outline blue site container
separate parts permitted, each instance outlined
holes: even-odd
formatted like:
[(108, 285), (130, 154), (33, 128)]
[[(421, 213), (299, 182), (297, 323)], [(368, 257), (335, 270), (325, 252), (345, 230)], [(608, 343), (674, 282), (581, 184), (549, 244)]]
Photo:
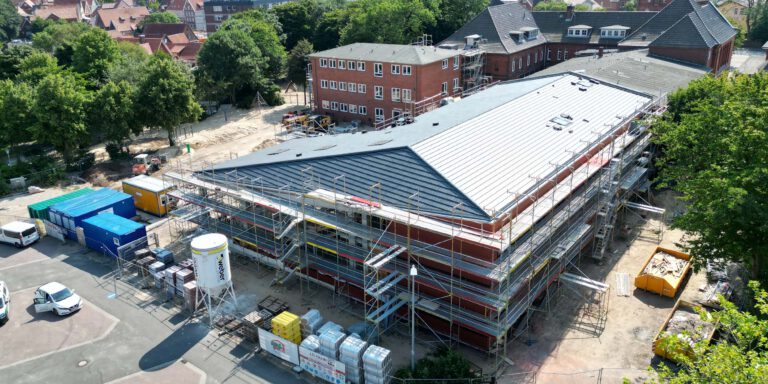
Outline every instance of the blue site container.
[(132, 196), (121, 192), (105, 188), (90, 193), (67, 201), (56, 204), (50, 207), (49, 212), (50, 221), (66, 229), (67, 235), (70, 239), (77, 240), (76, 228), (82, 226), (82, 221), (98, 214), (111, 213), (126, 218), (131, 218), (136, 215), (136, 211)]
[(111, 256), (116, 257), (118, 253), (117, 248), (140, 238), (146, 237), (146, 230), (144, 225), (140, 223), (109, 213), (94, 215), (82, 221), (82, 226), (86, 244), (90, 248), (94, 250)]

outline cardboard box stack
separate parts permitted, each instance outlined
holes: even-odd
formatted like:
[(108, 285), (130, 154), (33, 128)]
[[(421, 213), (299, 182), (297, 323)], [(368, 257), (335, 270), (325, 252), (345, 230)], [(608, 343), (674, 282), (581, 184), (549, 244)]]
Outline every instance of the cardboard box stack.
[(194, 280), (194, 274), (192, 270), (186, 269), (180, 269), (176, 274), (175, 281), (176, 291), (179, 296), (184, 296), (185, 290), (185, 284), (190, 282)]

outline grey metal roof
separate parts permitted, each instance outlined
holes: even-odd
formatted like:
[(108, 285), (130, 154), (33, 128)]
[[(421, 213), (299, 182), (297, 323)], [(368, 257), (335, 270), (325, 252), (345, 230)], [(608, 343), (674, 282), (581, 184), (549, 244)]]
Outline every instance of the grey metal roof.
[(667, 94), (677, 89), (685, 86), (691, 81), (704, 76), (709, 72), (709, 68), (684, 64), (649, 56), (648, 49), (638, 50), (614, 53), (606, 53), (601, 59), (594, 55), (582, 57), (576, 57), (547, 68), (532, 75), (533, 77), (550, 75), (567, 71), (579, 72), (602, 81), (625, 87), (656, 96)]
[[(223, 179), (226, 172), (236, 172), (237, 176), (259, 178), (267, 186), (278, 188), (285, 186), (300, 190), (308, 180), (314, 186), (341, 191), (344, 184), (348, 193), (367, 199), (371, 185), (381, 182), (381, 202), (406, 209), (415, 203), (407, 198), (418, 191), (418, 211), (449, 217), (455, 204), (463, 203), (463, 210), (457, 214), (469, 219), (487, 221), (516, 198), (515, 193), (523, 193), (538, 183), (537, 178), (547, 178), (558, 165), (565, 164), (618, 122), (617, 116), (629, 116), (651, 98), (647, 95), (604, 84), (592, 85), (584, 92), (574, 85), (581, 79), (576, 74), (562, 74), (501, 84), (462, 100), (417, 117), (416, 122), (410, 125), (375, 132), (348, 134), (293, 140), (213, 167), (213, 171)], [(551, 119), (563, 113), (571, 115), (574, 121), (567, 129), (559, 131), (547, 126)]]
[[(630, 46), (643, 47), (651, 44), (675, 47), (693, 46), (698, 47), (704, 46), (711, 47), (715, 45), (725, 43), (736, 35), (736, 31), (711, 2), (700, 4), (695, 0), (675, 0), (660, 11), (638, 29), (634, 29), (630, 36), (620, 43), (620, 46)], [(664, 40), (654, 41), (664, 35)]]
[(488, 53), (512, 53), (545, 43), (544, 37), (539, 33), (536, 39), (527, 40), (521, 43), (510, 36), (508, 32), (539, 29), (530, 12), (518, 3), (508, 3), (506, 4), (489, 6), (483, 11), (439, 44), (458, 44), (464, 47), (464, 38), (470, 35), (477, 34), (488, 41), (481, 43), (480, 47)]
[(418, 65), (431, 63), (455, 56), (462, 52), (459, 50), (446, 50), (431, 46), (404, 45), (394, 44), (364, 43), (355, 43), (331, 49), (310, 54), (309, 57), (330, 58), (352, 60), (359, 60), (374, 61), (390, 63), (409, 64)]
[(623, 26), (629, 28), (630, 32), (635, 30), (652, 18), (655, 12), (595, 11), (575, 12), (571, 20), (566, 20), (566, 12), (554, 11), (534, 11), (533, 15), (535, 20), (548, 42), (583, 42), (585, 37), (572, 37), (567, 35), (568, 27), (587, 26), (592, 27), (592, 32), (589, 37), (591, 44), (615, 44), (620, 40), (608, 38), (601, 38), (599, 29), (606, 27)]

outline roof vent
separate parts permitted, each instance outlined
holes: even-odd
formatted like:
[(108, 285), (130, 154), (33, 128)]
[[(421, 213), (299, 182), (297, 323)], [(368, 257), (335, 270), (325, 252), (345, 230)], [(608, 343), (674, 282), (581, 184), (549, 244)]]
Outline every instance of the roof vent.
[(432, 126), (438, 126), (439, 124), (439, 122), (434, 122), (433, 121)]
[(647, 37), (647, 33), (642, 33), (640, 37), (641, 37), (642, 40), (646, 40), (648, 36)]
[(392, 139), (385, 139), (383, 140), (379, 140), (368, 145), (371, 146), (378, 146), (386, 144), (394, 140)]
[(302, 156), (302, 153), (298, 153), (294, 156), (296, 157), (297, 157), (297, 158)]

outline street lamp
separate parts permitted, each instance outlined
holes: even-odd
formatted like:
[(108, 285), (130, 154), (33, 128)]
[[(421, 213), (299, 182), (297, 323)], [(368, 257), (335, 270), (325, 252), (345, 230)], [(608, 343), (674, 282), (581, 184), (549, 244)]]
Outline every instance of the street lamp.
[(411, 282), (411, 342), (411, 367), (412, 371), (415, 371), (415, 326), (416, 322), (415, 315), (415, 278), (418, 274), (418, 271), (415, 265), (412, 265), (410, 270)]

